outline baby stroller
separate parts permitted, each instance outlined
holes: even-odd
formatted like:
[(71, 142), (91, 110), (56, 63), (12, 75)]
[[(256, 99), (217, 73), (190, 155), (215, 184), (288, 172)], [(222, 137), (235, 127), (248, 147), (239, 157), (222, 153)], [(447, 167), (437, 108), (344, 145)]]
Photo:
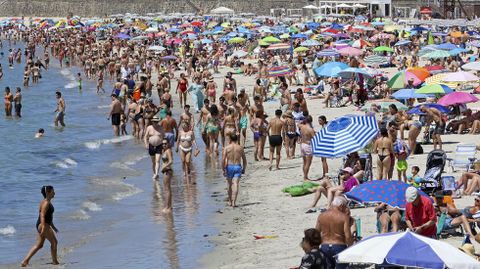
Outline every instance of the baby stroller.
[(442, 190), (441, 175), (443, 172), (446, 162), (447, 157), (445, 152), (442, 150), (433, 150), (428, 154), (427, 158), (426, 169), (424, 177), (420, 185), (421, 190), (428, 194), (432, 194), (438, 190)]

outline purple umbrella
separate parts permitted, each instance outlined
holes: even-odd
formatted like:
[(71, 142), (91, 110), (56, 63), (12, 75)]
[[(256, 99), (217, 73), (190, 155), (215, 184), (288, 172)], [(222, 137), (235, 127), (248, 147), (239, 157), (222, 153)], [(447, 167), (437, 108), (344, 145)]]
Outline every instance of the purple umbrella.
[(453, 92), (446, 95), (439, 99), (437, 103), (444, 106), (456, 105), (470, 103), (479, 101), (479, 99), (473, 95), (469, 93), (463, 92)]
[(115, 38), (124, 39), (128, 39), (132, 38), (128, 35), (123, 33), (120, 33), (114, 36)]
[(168, 55), (168, 56), (161, 57), (160, 59), (167, 61), (170, 60), (176, 60), (177, 58), (177, 57), (172, 55)]

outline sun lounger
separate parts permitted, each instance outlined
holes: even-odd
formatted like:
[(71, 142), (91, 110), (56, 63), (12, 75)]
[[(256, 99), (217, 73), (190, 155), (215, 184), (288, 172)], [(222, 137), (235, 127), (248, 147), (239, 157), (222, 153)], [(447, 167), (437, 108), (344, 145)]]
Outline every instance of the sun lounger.
[(447, 159), (452, 170), (452, 172), (456, 171), (456, 168), (464, 169), (468, 172), (471, 167), (472, 167), (474, 162), (477, 159), (475, 158), (476, 152), (476, 145), (474, 144), (458, 144), (455, 151), (455, 157), (453, 158), (447, 158)]

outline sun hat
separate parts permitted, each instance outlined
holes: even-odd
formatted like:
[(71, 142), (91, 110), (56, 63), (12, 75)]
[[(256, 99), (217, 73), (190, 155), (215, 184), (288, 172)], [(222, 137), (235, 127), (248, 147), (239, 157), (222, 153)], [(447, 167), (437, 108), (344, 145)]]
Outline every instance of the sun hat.
[(346, 172), (350, 174), (351, 175), (353, 175), (353, 169), (351, 167), (347, 167), (341, 170), (344, 172)]
[(417, 199), (418, 195), (418, 190), (414, 187), (408, 187), (406, 190), (405, 194), (406, 200), (409, 203), (411, 203)]
[(458, 249), (465, 253), (471, 256), (476, 258), (475, 252), (475, 248), (474, 248), (473, 244), (469, 243), (466, 243), (464, 244)]
[(152, 121), (160, 121), (160, 118), (157, 116), (153, 116), (151, 120)]

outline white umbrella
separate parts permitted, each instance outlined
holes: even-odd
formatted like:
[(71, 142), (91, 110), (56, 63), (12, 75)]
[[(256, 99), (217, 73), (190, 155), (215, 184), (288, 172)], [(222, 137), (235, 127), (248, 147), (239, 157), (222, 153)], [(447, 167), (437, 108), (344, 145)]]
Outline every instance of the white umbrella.
[(319, 8), (313, 5), (308, 5), (301, 8), (306, 9), (317, 9)]
[(242, 58), (248, 55), (248, 53), (242, 50), (238, 50), (236, 51), (233, 53), (232, 53), (231, 57), (235, 57)]
[(347, 4), (341, 4), (336, 6), (338, 8), (351, 8), (353, 7)]
[(149, 27), (151, 28), (147, 28), (145, 31), (145, 32), (150, 33), (154, 33), (158, 32), (158, 29), (157, 28)]
[(330, 9), (333, 7), (328, 5), (327, 5), (323, 5), (319, 7), (321, 8), (324, 9), (322, 8), (328, 9), (326, 8)]
[(464, 64), (462, 67), (463, 69), (470, 70), (480, 71), (480, 62), (469, 62), (471, 63)]
[(150, 46), (148, 49), (148, 50), (157, 51), (162, 51), (166, 49), (165, 47), (157, 45), (152, 45), (154, 46)]
[(233, 14), (234, 12), (234, 10), (224, 7), (217, 7), (219, 8), (212, 9), (210, 12), (210, 13), (215, 14)]
[(366, 8), (367, 6), (360, 4), (356, 3), (358, 4), (354, 4), (353, 7), (358, 8)]
[(430, 268), (441, 269), (445, 268), (456, 269), (476, 269), (480, 268), (480, 263), (470, 256), (451, 245), (442, 241), (431, 239), (409, 231), (400, 233), (391, 233), (373, 236), (363, 240), (341, 252), (337, 256), (338, 262), (343, 263), (385, 264), (420, 268)]
[(460, 71), (458, 72), (454, 72), (446, 74), (443, 78), (442, 81), (449, 82), (469, 82), (476, 81), (480, 80), (480, 78), (468, 72)]

